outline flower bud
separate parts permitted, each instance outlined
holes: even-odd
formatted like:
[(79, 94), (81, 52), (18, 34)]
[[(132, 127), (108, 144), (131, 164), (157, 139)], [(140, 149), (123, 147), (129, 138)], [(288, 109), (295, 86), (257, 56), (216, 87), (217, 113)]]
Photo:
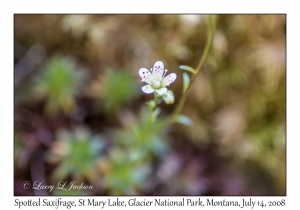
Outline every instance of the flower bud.
[(152, 109), (154, 109), (156, 106), (156, 102), (154, 100), (150, 100), (152, 101), (147, 102), (148, 106)]
[(169, 90), (163, 95), (163, 99), (166, 104), (173, 104), (175, 99), (174, 96), (173, 91)]

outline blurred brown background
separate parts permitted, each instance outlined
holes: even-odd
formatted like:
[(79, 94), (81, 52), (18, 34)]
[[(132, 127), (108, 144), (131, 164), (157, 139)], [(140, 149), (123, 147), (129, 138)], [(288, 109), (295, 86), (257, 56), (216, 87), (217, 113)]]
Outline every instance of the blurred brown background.
[[(174, 125), (166, 128), (159, 122), (148, 129), (143, 123), (147, 112), (143, 105), (154, 96), (142, 94), (138, 70), (143, 67), (150, 69), (157, 60), (161, 60), (169, 71), (177, 73), (177, 79), (170, 87), (175, 95), (175, 103), (171, 105), (160, 104), (162, 117), (172, 113), (182, 93), (182, 72), (177, 66), (186, 65), (196, 68), (207, 40), (206, 15), (14, 15), (14, 154), (15, 158), (14, 173), (14, 195), (282, 195), (286, 194), (286, 152), (285, 148), (286, 106), (286, 15), (217, 15), (216, 29), (211, 52), (191, 91), (183, 110), (184, 114), (193, 120), (194, 126)], [(75, 181), (94, 186), (92, 190), (50, 191), (21, 188), (23, 182), (41, 180), (46, 185), (56, 185), (59, 180)]]

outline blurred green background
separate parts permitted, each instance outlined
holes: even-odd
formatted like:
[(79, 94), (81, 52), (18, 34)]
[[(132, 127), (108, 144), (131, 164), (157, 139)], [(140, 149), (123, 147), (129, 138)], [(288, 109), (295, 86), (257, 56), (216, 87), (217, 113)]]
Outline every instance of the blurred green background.
[[(286, 187), (286, 15), (217, 15), (216, 29), (211, 52), (188, 97), (182, 113), (193, 120), (193, 126), (175, 124), (167, 126), (164, 120), (176, 107), (182, 92), (182, 72), (177, 66), (184, 65), (196, 67), (203, 52), (207, 37), (206, 15), (14, 15), (14, 195), (286, 195)], [(177, 73), (177, 80), (169, 87), (175, 93), (175, 101), (173, 105), (160, 104), (161, 111), (156, 122), (146, 122), (150, 112), (145, 104), (154, 97), (142, 93), (138, 70), (143, 67), (150, 69), (157, 60), (161, 60), (169, 71)], [(26, 180), (32, 183), (39, 180), (45, 185), (55, 185), (62, 180), (79, 184), (92, 185), (94, 189), (62, 191), (57, 189), (52, 191), (21, 188)]]

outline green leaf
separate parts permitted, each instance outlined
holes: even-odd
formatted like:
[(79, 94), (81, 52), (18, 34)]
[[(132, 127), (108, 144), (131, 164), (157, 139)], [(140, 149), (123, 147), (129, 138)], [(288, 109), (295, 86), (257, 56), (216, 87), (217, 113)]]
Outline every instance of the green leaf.
[(197, 72), (191, 67), (184, 65), (182, 65), (178, 67), (180, 68), (180, 69), (188, 71), (193, 73), (194, 74)]
[(187, 116), (181, 115), (176, 116), (174, 117), (174, 121), (181, 124), (189, 126), (192, 126), (193, 125), (193, 121), (189, 118)]
[(183, 92), (185, 93), (186, 92), (188, 87), (189, 87), (190, 81), (190, 77), (189, 76), (185, 71), (183, 74)]

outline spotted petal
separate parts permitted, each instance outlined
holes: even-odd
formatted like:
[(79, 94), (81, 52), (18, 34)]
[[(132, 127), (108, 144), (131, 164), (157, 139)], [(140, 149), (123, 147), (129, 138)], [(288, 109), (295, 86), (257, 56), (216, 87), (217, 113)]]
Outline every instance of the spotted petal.
[(167, 88), (163, 87), (164, 88), (157, 89), (156, 92), (160, 95), (162, 95), (166, 93), (167, 92)]
[(144, 81), (148, 83), (148, 84), (151, 83), (151, 79), (152, 75), (150, 71), (149, 70), (145, 68), (141, 68), (139, 71), (139, 74), (142, 79), (143, 83)]
[(152, 70), (152, 74), (158, 79), (162, 79), (161, 78), (164, 72), (164, 65), (162, 61), (157, 61), (154, 65)]
[(142, 87), (142, 91), (145, 93), (149, 94), (154, 92), (154, 88), (153, 90), (152, 86), (148, 85), (146, 85)]
[(163, 79), (162, 84), (163, 86), (167, 86), (174, 82), (175, 81), (177, 76), (176, 75), (175, 73), (172, 73), (168, 75)]

